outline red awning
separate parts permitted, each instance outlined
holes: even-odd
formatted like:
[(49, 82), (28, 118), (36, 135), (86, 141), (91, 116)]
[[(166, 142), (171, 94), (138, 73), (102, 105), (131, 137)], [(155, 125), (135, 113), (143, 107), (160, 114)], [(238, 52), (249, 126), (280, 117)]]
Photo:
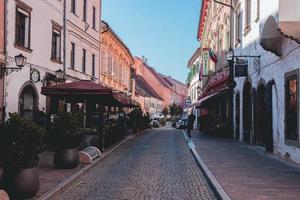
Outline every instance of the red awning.
[(100, 84), (95, 83), (89, 80), (81, 80), (75, 82), (67, 83), (56, 85), (45, 87), (43, 87), (41, 93), (47, 96), (60, 98), (63, 99), (67, 98), (68, 99), (80, 99), (78, 100), (89, 99), (94, 101), (98, 101), (104, 105), (108, 106), (135, 107), (137, 104), (133, 102), (130, 98), (120, 93), (114, 93), (111, 88), (109, 88)]
[(120, 93), (117, 93), (117, 92), (113, 94), (114, 98), (118, 100), (123, 107), (136, 107), (138, 106), (137, 102), (133, 100), (129, 97), (124, 94)]
[(199, 99), (200, 100), (198, 100), (189, 106), (190, 108), (195, 107), (197, 108), (200, 107), (203, 102), (207, 100), (217, 96), (221, 94), (222, 94), (230, 88), (227, 87), (225, 88), (224, 88), (220, 90), (214, 92), (208, 95), (204, 95), (206, 96), (202, 95)]
[(47, 96), (87, 96), (108, 95), (112, 95), (112, 89), (109, 88), (99, 84), (97, 84), (89, 80), (82, 80), (74, 82), (56, 85), (45, 87), (42, 88), (42, 92), (41, 93)]

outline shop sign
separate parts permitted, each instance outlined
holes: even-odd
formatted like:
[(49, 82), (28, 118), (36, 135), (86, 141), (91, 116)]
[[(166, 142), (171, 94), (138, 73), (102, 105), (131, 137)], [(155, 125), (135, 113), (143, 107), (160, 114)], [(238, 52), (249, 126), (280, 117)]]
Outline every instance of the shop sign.
[(211, 76), (210, 80), (209, 81), (209, 85), (215, 84), (214, 83), (224, 79), (225, 78), (229, 77), (229, 68), (227, 68), (222, 71), (216, 73), (215, 75)]
[(203, 66), (202, 64), (203, 70), (203, 76), (207, 76), (209, 73), (209, 50), (207, 49), (205, 50), (203, 50), (203, 55), (202, 53), (203, 59)]
[(187, 97), (189, 98), (186, 98), (185, 103), (186, 107), (187, 106), (191, 105), (191, 98)]
[(248, 64), (246, 63), (242, 64), (235, 64), (235, 77), (244, 77), (248, 76)]

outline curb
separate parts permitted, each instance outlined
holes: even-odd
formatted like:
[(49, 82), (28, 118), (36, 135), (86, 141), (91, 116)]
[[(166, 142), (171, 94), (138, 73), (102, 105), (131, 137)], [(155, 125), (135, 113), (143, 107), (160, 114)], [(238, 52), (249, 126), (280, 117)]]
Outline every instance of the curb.
[(53, 198), (55, 196), (63, 192), (69, 186), (77, 180), (83, 175), (90, 171), (96, 164), (97, 164), (122, 145), (132, 139), (133, 139), (139, 134), (145, 133), (149, 129), (136, 133), (137, 134), (127, 136), (126, 138), (106, 152), (104, 152), (100, 158), (95, 159), (95, 160), (92, 164), (88, 165), (85, 166), (66, 178), (61, 182), (57, 185), (50, 189), (50, 190), (39, 197), (38, 196), (37, 200), (49, 200)]
[(213, 174), (209, 169), (205, 163), (201, 158), (195, 147), (195, 146), (191, 139), (186, 135), (185, 131), (182, 131), (186, 141), (193, 156), (204, 175), (208, 182), (211, 188), (216, 195), (218, 199), (223, 200), (231, 200), (231, 198), (227, 192), (224, 189)]

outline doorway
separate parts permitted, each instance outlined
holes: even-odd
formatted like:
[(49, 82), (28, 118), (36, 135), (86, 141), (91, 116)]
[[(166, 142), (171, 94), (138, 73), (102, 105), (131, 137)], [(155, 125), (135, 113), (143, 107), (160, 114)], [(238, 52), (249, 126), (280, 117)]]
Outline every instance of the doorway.
[(36, 111), (37, 111), (38, 102), (37, 98), (38, 96), (35, 89), (32, 85), (28, 85), (24, 87), (20, 95), (19, 106), (20, 110), (19, 108), (20, 116), (23, 118), (29, 120), (34, 120), (35, 112)]
[(251, 90), (251, 84), (248, 82), (247, 81), (244, 85), (243, 90), (243, 140), (246, 142), (250, 142), (250, 135), (252, 128), (252, 109)]
[(261, 84), (262, 85), (259, 85), (257, 90), (256, 105), (256, 117), (255, 122), (256, 120), (255, 126), (256, 124), (255, 131), (255, 142), (257, 145), (261, 145), (265, 146), (266, 144), (266, 112), (265, 97), (266, 89), (265, 85)]
[(235, 101), (236, 107), (235, 112), (236, 110), (235, 117), (236, 126), (235, 129), (235, 139), (238, 140), (240, 139), (240, 94), (239, 91), (236, 95)]

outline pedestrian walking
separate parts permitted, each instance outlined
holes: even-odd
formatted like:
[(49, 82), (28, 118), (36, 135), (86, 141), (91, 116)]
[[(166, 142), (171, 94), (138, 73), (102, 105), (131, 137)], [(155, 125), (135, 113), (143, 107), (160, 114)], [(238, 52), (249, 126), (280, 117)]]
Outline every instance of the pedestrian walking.
[(188, 117), (187, 128), (187, 133), (190, 138), (191, 136), (191, 130), (193, 130), (193, 128), (194, 122), (196, 118), (194, 114), (193, 113), (192, 111), (191, 113)]

